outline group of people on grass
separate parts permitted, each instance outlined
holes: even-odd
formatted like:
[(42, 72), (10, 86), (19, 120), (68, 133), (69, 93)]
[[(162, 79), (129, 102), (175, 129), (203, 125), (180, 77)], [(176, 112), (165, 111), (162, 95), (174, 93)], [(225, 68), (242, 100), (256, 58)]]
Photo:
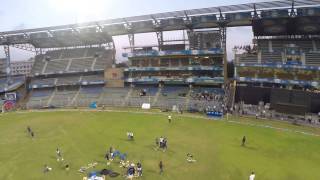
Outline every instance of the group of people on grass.
[[(64, 162), (64, 157), (63, 159), (62, 153), (59, 147), (58, 149), (57, 147), (56, 152), (57, 162), (61, 162), (62, 164), (62, 165), (66, 171), (69, 171), (70, 167), (69, 164)], [(52, 171), (52, 168), (50, 167), (46, 164), (45, 163), (43, 171), (44, 173), (48, 173), (48, 172)]]
[(127, 175), (128, 179), (133, 179), (135, 177), (141, 177), (142, 175), (142, 165), (139, 161), (136, 165), (134, 163), (130, 164), (128, 168), (127, 169)]
[[(110, 165), (113, 160), (118, 157), (119, 157), (120, 163), (120, 167), (125, 168), (126, 168), (126, 176), (128, 179), (132, 179), (135, 177), (141, 177), (142, 175), (142, 165), (139, 161), (137, 164), (128, 162), (127, 159), (127, 154), (114, 149), (113, 147), (110, 147), (108, 152), (104, 156), (107, 162), (107, 165)], [(156, 138), (156, 147), (161, 149), (166, 152), (167, 148), (167, 138), (161, 136), (160, 138)], [(64, 162), (64, 158), (63, 158), (61, 150), (57, 147), (56, 152), (57, 161), (62, 163)], [(196, 162), (193, 155), (189, 153), (187, 155), (187, 162), (192, 163)], [(163, 175), (164, 169), (164, 164), (161, 160), (159, 163), (159, 173)], [(44, 166), (43, 173), (47, 173), (51, 171), (53, 169), (46, 164)], [(33, 138), (34, 137), (34, 133), (30, 127), (28, 125), (27, 130), (28, 134)], [(133, 140), (134, 136), (132, 132), (127, 132), (127, 136), (129, 140)], [(246, 142), (246, 136), (243, 136), (241, 144), (241, 146), (245, 146)], [(255, 174), (256, 173), (252, 172), (249, 177), (249, 180), (254, 180), (255, 178)], [(68, 171), (70, 167), (68, 163), (64, 163), (63, 165), (66, 171), (67, 170)], [(168, 122), (171, 123), (172, 118), (170, 114), (168, 117)], [(79, 168), (83, 170), (81, 172), (85, 173), (88, 168)], [(92, 166), (90, 166), (90, 168), (94, 167), (98, 164), (96, 163)]]
[(163, 150), (165, 152), (167, 149), (168, 148), (167, 143), (168, 142), (166, 137), (162, 137), (162, 135), (160, 138), (156, 138), (155, 140), (156, 146), (156, 150), (160, 149), (159, 148)]

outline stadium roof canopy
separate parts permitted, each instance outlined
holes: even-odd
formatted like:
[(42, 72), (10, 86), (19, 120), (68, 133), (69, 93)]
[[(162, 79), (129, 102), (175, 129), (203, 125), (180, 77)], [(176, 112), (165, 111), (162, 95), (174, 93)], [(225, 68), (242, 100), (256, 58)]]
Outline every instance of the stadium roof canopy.
[(270, 16), (275, 17), (273, 12), (285, 10), (291, 9), (293, 4), (295, 9), (302, 10), (304, 16), (313, 15), (320, 15), (320, 0), (294, 0), (283, 0), (277, 1), (244, 4), (186, 10), (137, 16), (84, 23), (65, 25), (12, 31), (0, 32), (0, 45), (7, 45), (29, 43), (38, 48), (65, 47), (72, 46), (101, 44), (111, 42), (113, 36), (129, 34), (142, 33), (161, 31), (167, 31), (189, 29), (218, 28), (222, 21), (226, 27), (245, 26), (251, 26), (252, 22), (253, 12), (270, 12)]

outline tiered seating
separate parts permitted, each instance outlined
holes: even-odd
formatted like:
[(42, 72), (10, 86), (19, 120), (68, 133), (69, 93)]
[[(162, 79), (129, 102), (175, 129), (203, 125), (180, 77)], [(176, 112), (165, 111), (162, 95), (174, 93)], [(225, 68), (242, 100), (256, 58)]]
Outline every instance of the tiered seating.
[(257, 54), (245, 54), (241, 56), (239, 60), (239, 63), (253, 64), (258, 63), (258, 59)]
[(146, 93), (145, 96), (155, 96), (158, 91), (158, 88), (156, 87), (149, 87), (145, 86), (147, 87), (137, 87), (133, 88), (133, 91), (132, 96), (138, 96), (136, 97), (140, 96), (140, 94), (143, 90)]
[(293, 71), (285, 70), (280, 69), (282, 70), (277, 70), (275, 71), (276, 73), (277, 78), (282, 79), (290, 80), (294, 79), (294, 74), (291, 72)]
[(88, 107), (91, 103), (96, 102), (97, 102), (100, 96), (103, 91), (103, 87), (101, 86), (83, 86), (85, 87), (81, 87), (80, 92), (78, 96), (73, 105), (73, 106)]
[(79, 83), (80, 78), (78, 77), (80, 76), (70, 76), (68, 77), (59, 77), (57, 83), (57, 85), (70, 85)]
[(87, 49), (87, 53), (86, 57), (94, 57), (97, 53), (98, 55), (101, 54), (101, 52), (106, 51), (102, 48), (89, 48)]
[(64, 50), (63, 49), (61, 58), (63, 59), (78, 58), (84, 57), (84, 54), (86, 50), (84, 49), (86, 48), (79, 48), (77, 49), (70, 49)]
[(44, 57), (46, 56), (42, 55), (38, 55), (35, 57), (35, 61), (33, 66), (32, 71), (33, 74), (37, 73), (41, 74), (39, 73), (42, 73), (42, 70), (44, 66), (45, 62)]
[(158, 107), (163, 108), (171, 109), (174, 105), (179, 106), (185, 106), (185, 103), (187, 99), (186, 96), (188, 94), (189, 88), (187, 87), (170, 87), (164, 86), (161, 92), (161, 95), (159, 96), (157, 101), (154, 106)]
[(50, 78), (46, 79), (33, 79), (30, 84), (31, 86), (36, 85), (40, 86), (43, 85), (54, 85), (55, 79), (57, 78)]
[(78, 90), (76, 89), (67, 89), (63, 90), (57, 90), (55, 93), (54, 98), (53, 96), (52, 100), (49, 105), (57, 107), (66, 107), (70, 105)]
[(103, 93), (102, 92), (101, 98), (99, 102), (100, 105), (115, 106), (120, 106), (124, 103), (123, 102), (129, 91), (129, 89), (127, 88), (104, 88)]
[(272, 51), (275, 52), (282, 52), (284, 49), (285, 48), (284, 43), (287, 44), (289, 43), (285, 41), (284, 42), (282, 41), (274, 40), (270, 41), (272, 42)]
[(262, 41), (258, 41), (259, 50), (261, 50), (263, 52), (269, 52), (269, 47), (268, 40), (260, 40)]
[(27, 108), (39, 108), (47, 106), (48, 101), (51, 95), (52, 95), (53, 89), (36, 89), (38, 90), (33, 90), (30, 98), (27, 104)]
[[(44, 55), (39, 55), (35, 57), (35, 61), (34, 66), (32, 70), (33, 74), (37, 73), (41, 74), (43, 69), (45, 68), (44, 74), (51, 73), (57, 73), (69, 71), (76, 72), (82, 72), (85, 70), (91, 71), (100, 70), (104, 70), (106, 66), (111, 66), (113, 62), (113, 51), (109, 50), (105, 50), (104, 48), (82, 48), (78, 49), (67, 49), (61, 50), (49, 51)], [(68, 68), (68, 66), (71, 59), (73, 60)], [(45, 67), (46, 62), (47, 62), (47, 66)]]
[(320, 51), (320, 40), (315, 40), (316, 47), (317, 51)]
[(306, 65), (315, 66), (320, 66), (320, 53), (306, 53)]
[(7, 79), (5, 78), (1, 78), (0, 81), (0, 91), (3, 91), (6, 86), (7, 82)]
[[(136, 87), (138, 88), (133, 88), (132, 93), (129, 99), (128, 100), (128, 104), (129, 106), (133, 106), (142, 107), (140, 106), (144, 103), (149, 103), (151, 104), (154, 100), (156, 94), (158, 90), (158, 88), (154, 87)], [(145, 95), (140, 94), (144, 91), (145, 93)]]
[(296, 43), (298, 47), (303, 48), (301, 49), (305, 52), (309, 52), (313, 50), (313, 46), (312, 41), (297, 41)]
[(282, 63), (282, 57), (281, 53), (277, 52), (273, 52), (275, 53), (263, 53), (262, 56), (262, 62), (267, 62), (271, 63), (269, 62), (276, 63)]
[(46, 57), (50, 57), (50, 60), (56, 59), (60, 59), (60, 55), (61, 57), (62, 50), (56, 50), (54, 51), (49, 51), (46, 53)]
[(45, 73), (57, 73), (61, 71), (65, 71), (65, 70), (67, 66), (69, 61), (67, 60), (52, 60), (48, 61), (48, 64), (46, 68)]
[(209, 110), (220, 111), (223, 109), (224, 93), (222, 89), (208, 88), (195, 88), (192, 91), (191, 95), (190, 93), (191, 98), (188, 106), (189, 106), (190, 109), (195, 109), (200, 111)]
[(82, 76), (82, 81), (81, 79), (82, 82), (86, 81), (87, 82), (91, 82), (104, 81), (104, 78), (103, 74), (97, 74), (99, 75), (94, 75)]
[(163, 86), (162, 93), (161, 91), (162, 96), (171, 97), (185, 97), (189, 90), (189, 88), (187, 87), (178, 87), (172, 86), (174, 87), (169, 87), (165, 86), (164, 88)]
[(85, 69), (90, 70), (94, 60), (94, 58), (82, 58), (80, 59), (73, 59), (69, 69), (69, 71), (84, 71)]
[(108, 50), (101, 53), (101, 54), (96, 60), (94, 67), (94, 70), (103, 70), (107, 67), (105, 66), (109, 66), (111, 67), (113, 62), (111, 61), (112, 59), (112, 55), (113, 57), (112, 51)]

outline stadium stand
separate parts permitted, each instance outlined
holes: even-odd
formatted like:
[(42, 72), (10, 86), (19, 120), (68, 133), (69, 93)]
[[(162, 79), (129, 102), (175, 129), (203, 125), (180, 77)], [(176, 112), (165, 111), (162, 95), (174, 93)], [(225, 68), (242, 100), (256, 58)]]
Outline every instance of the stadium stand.
[(239, 59), (238, 61), (242, 63), (246, 63), (251, 64), (258, 63), (258, 58), (257, 54), (242, 54), (239, 58)]
[(67, 64), (68, 66), (68, 62), (67, 60), (55, 59), (56, 60), (52, 60), (48, 61), (48, 63), (45, 70), (45, 73), (48, 74), (48, 73), (53, 74), (61, 72), (65, 72), (66, 70)]
[(56, 84), (57, 86), (66, 85), (75, 85), (79, 83), (80, 81), (80, 77), (78, 76), (71, 76), (67, 77), (59, 77)]
[(102, 106), (122, 106), (124, 103), (124, 101), (130, 91), (130, 89), (128, 88), (104, 88), (102, 93), (98, 101), (98, 104)]
[(88, 107), (91, 103), (96, 102), (100, 99), (99, 98), (103, 92), (103, 87), (101, 86), (81, 86), (80, 91), (77, 97), (71, 105), (71, 106), (80, 107)]
[(71, 59), (71, 63), (69, 67), (68, 71), (72, 71), (79, 72), (87, 70), (88, 71), (90, 70), (91, 71), (95, 69), (92, 69), (92, 65), (94, 61), (94, 58), (80, 58), (78, 59)]
[(107, 50), (103, 48), (81, 48), (77, 49), (65, 49), (61, 50), (49, 51), (44, 55), (38, 55), (35, 57), (35, 61), (33, 70), (33, 74), (52, 74), (64, 72), (79, 72), (90, 71), (103, 70), (107, 66), (111, 66), (113, 63), (113, 54), (112, 50)]
[(34, 89), (36, 90), (32, 90), (31, 93), (29, 100), (27, 103), (27, 108), (42, 108), (47, 106), (48, 104), (48, 102), (54, 90), (55, 89)]
[(320, 53), (306, 53), (306, 65), (315, 66), (320, 66)]
[(70, 105), (75, 97), (78, 91), (78, 88), (70, 87), (63, 87), (61, 88), (57, 87), (48, 101), (48, 106), (59, 107), (66, 107), (70, 106)]

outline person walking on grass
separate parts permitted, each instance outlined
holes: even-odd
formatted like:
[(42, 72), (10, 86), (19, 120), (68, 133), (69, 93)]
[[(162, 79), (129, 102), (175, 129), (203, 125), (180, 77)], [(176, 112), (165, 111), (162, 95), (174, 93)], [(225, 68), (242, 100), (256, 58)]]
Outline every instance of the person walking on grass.
[(171, 123), (172, 117), (170, 114), (168, 117), (168, 122)]
[(138, 162), (137, 165), (137, 173), (140, 178), (142, 175), (142, 166), (140, 162)]
[(51, 171), (53, 169), (46, 164), (44, 166), (43, 173), (47, 173)]
[(33, 139), (34, 137), (35, 136), (33, 131), (31, 131), (30, 134)]
[(246, 140), (246, 136), (243, 136), (242, 141), (242, 146), (245, 146)]
[(28, 133), (31, 133), (32, 131), (30, 127), (31, 126), (27, 126), (27, 129)]
[(59, 148), (57, 148), (56, 151), (57, 157), (57, 161), (64, 161), (64, 160), (62, 156), (62, 154)]
[(162, 161), (161, 160), (159, 164), (160, 174), (164, 173), (163, 172), (163, 170), (164, 166)]
[(253, 171), (249, 177), (249, 180), (254, 180), (255, 178), (255, 173)]

